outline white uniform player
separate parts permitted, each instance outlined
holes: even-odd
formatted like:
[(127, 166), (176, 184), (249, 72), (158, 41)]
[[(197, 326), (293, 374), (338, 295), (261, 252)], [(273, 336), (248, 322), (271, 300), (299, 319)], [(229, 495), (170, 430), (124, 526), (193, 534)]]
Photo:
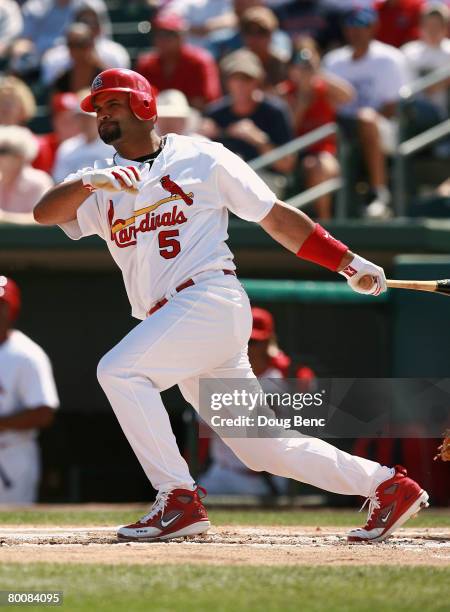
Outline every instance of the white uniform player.
[[(302, 213), (282, 203), (244, 162), (219, 144), (170, 133), (164, 143), (154, 130), (156, 107), (149, 82), (136, 72), (118, 69), (103, 71), (93, 82), (90, 95), (82, 103), (83, 110), (97, 113), (99, 135), (118, 151), (113, 159), (76, 173), (44, 195), (34, 212), (37, 222), (60, 225), (69, 236), (75, 239), (94, 234), (101, 235), (122, 272), (133, 315), (143, 321), (100, 361), (97, 375), (123, 430), (158, 495), (151, 511), (137, 522), (119, 529), (120, 538), (151, 541), (201, 533), (209, 529), (208, 517), (186, 463), (178, 448), (159, 392), (177, 384), (188, 402), (199, 409), (199, 379), (255, 379), (246, 353), (253, 320), (247, 295), (236, 278), (232, 254), (226, 244), (228, 209), (245, 220), (257, 222), (287, 248), (303, 257), (343, 272), (353, 287), (376, 295), (386, 288), (383, 270), (352, 253)], [(355, 540), (383, 539), (426, 503), (427, 494), (399, 468), (394, 470), (338, 450), (322, 440), (298, 436), (290, 438), (225, 438), (225, 442), (248, 467), (305, 482), (338, 493), (363, 496), (371, 499), (369, 523), (350, 535)], [(357, 284), (364, 275), (367, 286), (364, 290)]]
[(20, 300), (17, 285), (10, 279), (0, 275), (0, 504), (28, 504), (36, 501), (37, 492), (40, 476), (40, 456), (37, 438), (39, 428), (50, 425), (54, 410), (58, 408), (59, 402), (50, 362), (43, 349), (21, 332), (10, 327), (18, 312)]

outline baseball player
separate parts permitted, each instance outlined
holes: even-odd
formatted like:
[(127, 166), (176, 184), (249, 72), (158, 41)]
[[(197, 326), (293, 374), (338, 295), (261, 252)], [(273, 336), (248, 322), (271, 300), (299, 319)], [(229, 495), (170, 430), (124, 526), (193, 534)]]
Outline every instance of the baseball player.
[[(143, 321), (99, 361), (98, 378), (131, 445), (149, 479), (158, 494), (150, 511), (135, 523), (119, 528), (118, 536), (124, 539), (150, 541), (204, 533), (210, 524), (197, 487), (177, 446), (160, 393), (177, 383), (186, 400), (199, 410), (199, 379), (254, 379), (246, 351), (252, 325), (250, 303), (236, 276), (233, 256), (226, 243), (228, 210), (246, 220), (259, 223), (268, 234), (293, 253), (344, 275), (354, 290), (377, 295), (387, 288), (383, 269), (353, 253), (307, 216), (277, 199), (267, 186), (242, 160), (218, 143), (173, 133), (160, 138), (154, 128), (158, 113), (149, 82), (136, 72), (114, 68), (100, 73), (93, 81), (90, 94), (80, 103), (83, 110), (96, 113), (100, 137), (117, 150), (114, 156), (68, 176), (64, 182), (51, 188), (42, 198), (33, 212), (38, 223), (59, 225), (72, 240), (96, 234), (103, 238), (122, 272), (133, 316)], [(343, 452), (322, 440), (299, 436), (288, 438), (225, 438), (225, 442), (248, 467), (293, 479), (342, 494), (364, 496), (369, 503), (369, 515), (366, 525), (349, 533), (351, 541), (383, 540), (427, 503), (428, 495), (400, 466), (392, 468)], [(364, 288), (358, 283), (363, 276), (367, 284)]]
[(13, 280), (0, 275), (0, 504), (29, 504), (36, 501), (40, 472), (40, 462), (37, 435), (39, 430), (50, 425), (59, 402), (50, 362), (44, 351), (26, 335), (12, 327), (20, 309), (20, 295), (19, 288)]

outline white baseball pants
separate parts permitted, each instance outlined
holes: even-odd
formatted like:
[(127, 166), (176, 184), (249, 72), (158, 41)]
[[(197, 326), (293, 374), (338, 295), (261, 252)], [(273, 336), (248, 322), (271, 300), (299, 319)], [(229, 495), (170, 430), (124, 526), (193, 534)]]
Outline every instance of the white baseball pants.
[[(252, 320), (248, 297), (236, 277), (219, 272), (201, 273), (194, 278), (195, 284), (178, 293), (171, 290), (168, 303), (137, 326), (118, 344), (101, 359), (98, 368), (98, 379), (108, 398), (123, 430), (153, 487), (158, 490), (176, 487), (192, 488), (194, 483), (186, 463), (180, 453), (159, 392), (177, 384), (186, 399), (198, 412), (199, 378), (235, 379), (254, 378), (247, 356), (247, 343), (251, 332)], [(375, 462), (348, 454), (319, 439), (299, 436), (292, 438), (224, 438), (225, 442), (249, 468), (297, 480), (333, 492), (367, 497), (373, 493), (378, 484), (392, 475), (392, 470)]]
[(0, 449), (0, 504), (26, 505), (36, 502), (40, 473), (40, 454), (38, 444), (35, 439), (20, 441), (16, 444)]

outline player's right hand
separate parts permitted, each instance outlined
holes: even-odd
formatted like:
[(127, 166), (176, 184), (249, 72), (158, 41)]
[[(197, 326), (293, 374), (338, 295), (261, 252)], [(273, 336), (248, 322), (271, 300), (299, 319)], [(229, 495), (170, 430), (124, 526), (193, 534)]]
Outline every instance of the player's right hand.
[(88, 170), (81, 178), (84, 186), (91, 191), (99, 189), (115, 192), (126, 191), (135, 195), (139, 190), (138, 181), (142, 180), (138, 168), (131, 166), (126, 167), (120, 166), (115, 166), (110, 168)]

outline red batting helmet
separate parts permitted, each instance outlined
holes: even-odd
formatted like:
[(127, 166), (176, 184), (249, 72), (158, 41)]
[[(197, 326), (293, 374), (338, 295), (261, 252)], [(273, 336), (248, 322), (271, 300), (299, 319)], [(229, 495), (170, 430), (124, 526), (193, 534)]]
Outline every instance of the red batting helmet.
[(135, 116), (141, 120), (149, 120), (156, 121), (157, 113), (155, 98), (150, 84), (147, 79), (137, 72), (127, 69), (114, 69), (105, 70), (96, 76), (91, 86), (91, 93), (80, 102), (81, 109), (86, 112), (95, 112), (93, 105), (93, 99), (95, 95), (104, 92), (126, 92), (130, 94), (130, 107)]
[(12, 323), (18, 316), (21, 304), (20, 290), (15, 282), (11, 279), (4, 276), (0, 276), (0, 299), (6, 302), (9, 306), (9, 318)]

